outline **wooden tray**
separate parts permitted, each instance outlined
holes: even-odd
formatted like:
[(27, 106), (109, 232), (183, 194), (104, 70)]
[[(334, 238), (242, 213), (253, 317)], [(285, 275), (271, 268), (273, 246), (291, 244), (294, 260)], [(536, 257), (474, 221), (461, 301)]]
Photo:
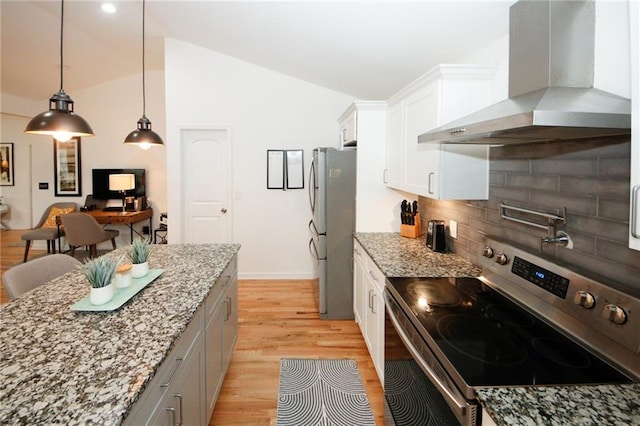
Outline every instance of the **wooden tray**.
[(132, 282), (128, 287), (121, 289), (116, 289), (113, 299), (107, 303), (102, 305), (95, 305), (91, 304), (89, 294), (71, 306), (71, 310), (84, 312), (89, 311), (112, 311), (117, 309), (120, 307), (163, 273), (163, 269), (150, 269), (148, 274), (146, 276), (139, 278), (132, 278)]

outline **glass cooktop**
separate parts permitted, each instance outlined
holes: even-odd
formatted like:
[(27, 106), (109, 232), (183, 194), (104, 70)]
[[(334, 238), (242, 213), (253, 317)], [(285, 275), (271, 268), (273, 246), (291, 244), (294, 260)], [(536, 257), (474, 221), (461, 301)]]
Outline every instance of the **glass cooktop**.
[(409, 318), (421, 336), (445, 366), (451, 365), (466, 384), (471, 387), (606, 383), (625, 383), (631, 380), (550, 326), (478, 280), (473, 278), (450, 280), (446, 278), (429, 279), (421, 278), (388, 278), (390, 293)]

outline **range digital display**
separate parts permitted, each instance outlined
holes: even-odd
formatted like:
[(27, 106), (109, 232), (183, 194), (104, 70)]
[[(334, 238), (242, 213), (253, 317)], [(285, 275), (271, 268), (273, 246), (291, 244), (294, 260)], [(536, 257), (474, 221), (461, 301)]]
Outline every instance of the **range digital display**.
[(523, 278), (541, 288), (565, 300), (569, 285), (569, 281), (568, 279), (545, 269), (516, 256), (512, 266), (511, 272)]

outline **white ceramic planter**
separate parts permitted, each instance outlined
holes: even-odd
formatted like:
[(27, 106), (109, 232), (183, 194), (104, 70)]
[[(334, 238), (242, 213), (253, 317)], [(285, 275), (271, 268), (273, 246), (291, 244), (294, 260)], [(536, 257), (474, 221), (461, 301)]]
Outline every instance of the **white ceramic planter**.
[(139, 278), (143, 277), (147, 275), (149, 271), (149, 267), (148, 262), (144, 262), (144, 263), (137, 264), (133, 264), (132, 266), (131, 273), (132, 278)]
[(102, 305), (107, 303), (113, 299), (114, 295), (114, 284), (113, 282), (107, 286), (99, 288), (91, 288), (90, 295), (90, 303), (93, 305)]

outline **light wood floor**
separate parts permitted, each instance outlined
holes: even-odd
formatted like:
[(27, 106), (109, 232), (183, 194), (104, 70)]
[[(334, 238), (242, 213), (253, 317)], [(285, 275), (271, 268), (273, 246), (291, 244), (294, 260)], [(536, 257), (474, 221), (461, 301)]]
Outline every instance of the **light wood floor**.
[[(209, 425), (275, 425), (277, 406), (279, 364), (280, 358), (351, 358), (356, 360), (377, 424), (384, 426), (383, 391), (357, 324), (353, 320), (323, 321), (319, 319), (316, 295), (317, 283), (313, 281), (240, 280), (239, 285), (239, 320), (238, 341), (212, 417)], [(2, 274), (11, 266), (22, 262), (24, 246), (18, 245), (22, 231), (11, 230), (0, 232), (1, 264)], [(46, 254), (46, 250), (31, 250), (29, 259)], [(7, 303), (6, 295), (2, 288), (0, 303)]]
[[(24, 254), (24, 246), (20, 236), (27, 230), (6, 230), (0, 232), (0, 273), (2, 274), (12, 266), (22, 263)], [(39, 256), (46, 255), (46, 250), (38, 250), (31, 248), (29, 254), (29, 260), (33, 259)], [(5, 291), (4, 286), (0, 286), (0, 304), (6, 303), (8, 301), (8, 297)]]

